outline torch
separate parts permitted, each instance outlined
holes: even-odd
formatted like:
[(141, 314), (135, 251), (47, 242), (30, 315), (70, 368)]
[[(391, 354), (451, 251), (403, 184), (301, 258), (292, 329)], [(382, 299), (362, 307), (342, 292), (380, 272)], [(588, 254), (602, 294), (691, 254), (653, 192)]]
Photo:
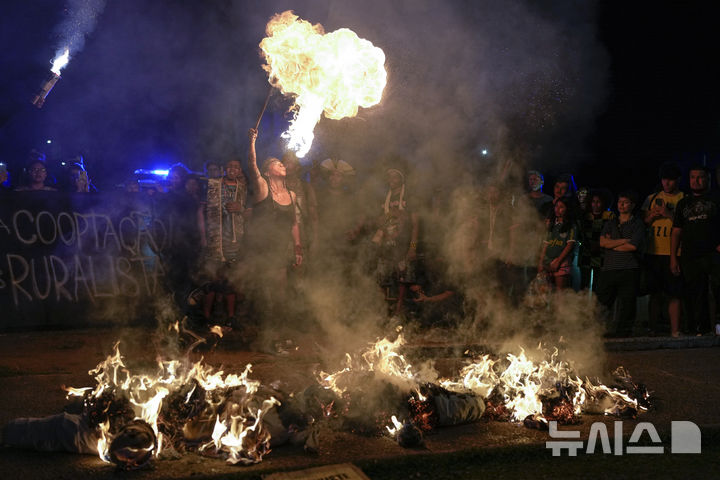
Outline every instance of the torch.
[(42, 108), (45, 99), (60, 78), (60, 72), (63, 67), (66, 66), (69, 60), (69, 49), (65, 49), (63, 53), (55, 58), (52, 62), (53, 66), (51, 69), (51, 76), (41, 85), (41, 89), (34, 97), (31, 103), (38, 108)]
[(52, 72), (52, 76), (45, 81), (42, 85), (40, 90), (34, 97), (31, 103), (38, 108), (42, 108), (46, 97), (55, 85), (60, 78), (60, 76)]
[(268, 105), (269, 100), (271, 96), (272, 92), (274, 88), (273, 86), (270, 86), (263, 106), (258, 116), (255, 127), (255, 130), (257, 130), (260, 124), (261, 120)]

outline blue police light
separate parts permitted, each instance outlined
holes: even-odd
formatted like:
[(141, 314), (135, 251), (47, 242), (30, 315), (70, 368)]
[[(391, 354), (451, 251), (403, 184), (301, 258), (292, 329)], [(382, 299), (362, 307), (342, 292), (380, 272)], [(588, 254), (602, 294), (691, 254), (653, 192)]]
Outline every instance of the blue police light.
[(169, 170), (167, 169), (136, 169), (133, 174), (140, 175), (152, 175), (164, 177), (167, 177)]

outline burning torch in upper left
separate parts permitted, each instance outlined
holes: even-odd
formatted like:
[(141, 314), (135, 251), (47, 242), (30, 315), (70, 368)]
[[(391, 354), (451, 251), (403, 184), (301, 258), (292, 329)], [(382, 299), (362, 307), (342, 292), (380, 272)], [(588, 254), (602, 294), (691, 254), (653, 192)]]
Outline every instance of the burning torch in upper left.
[(66, 48), (63, 53), (59, 55), (52, 61), (51, 76), (43, 83), (39, 92), (33, 97), (32, 104), (39, 108), (43, 106), (45, 99), (60, 78), (60, 70), (65, 67), (69, 61), (69, 49)]

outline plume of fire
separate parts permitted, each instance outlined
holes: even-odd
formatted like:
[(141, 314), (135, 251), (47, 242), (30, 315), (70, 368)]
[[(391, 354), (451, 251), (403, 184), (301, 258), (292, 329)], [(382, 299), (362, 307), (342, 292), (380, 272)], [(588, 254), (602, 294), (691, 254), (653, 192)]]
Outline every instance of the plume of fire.
[(357, 115), (359, 107), (368, 108), (379, 103), (387, 80), (384, 66), (385, 58), (384, 52), (367, 40), (359, 38), (351, 29), (343, 28), (326, 34), (321, 24), (312, 25), (296, 16), (291, 10), (272, 16), (266, 27), (266, 37), (259, 44), (266, 62), (263, 68), (269, 73), (269, 82), (284, 94), (294, 96), (293, 115), (289, 128), (282, 136), (288, 141), (288, 148), (295, 150), (298, 157), (302, 158), (309, 151), (314, 137), (313, 130), (323, 114), (328, 118), (336, 120)]
[[(275, 398), (264, 399), (259, 405), (255, 396), (260, 385), (259, 381), (250, 379), (251, 365), (247, 365), (241, 374), (226, 374), (221, 370), (216, 372), (210, 367), (203, 364), (201, 360), (193, 364), (187, 362), (158, 360), (158, 370), (153, 374), (132, 374), (127, 367), (116, 342), (113, 354), (88, 373), (97, 381), (95, 388), (81, 388), (65, 387), (68, 396), (81, 396), (94, 402), (108, 394), (112, 398), (127, 399), (137, 420), (141, 420), (149, 424), (157, 438), (158, 445), (154, 455), (158, 455), (163, 449), (163, 435), (158, 426), (164, 399), (188, 385), (196, 385), (185, 395), (185, 404), (201, 389), (209, 412), (216, 412), (220, 406), (214, 396), (219, 393), (224, 409), (215, 415), (217, 424), (213, 433), (213, 440), (202, 446), (201, 451), (214, 445), (217, 452), (226, 454), (229, 463), (258, 463), (269, 450), (270, 434), (262, 427), (262, 418), (268, 410), (279, 403)], [(98, 442), (98, 452), (101, 459), (110, 461), (109, 447), (116, 433), (109, 418), (98, 423), (100, 438)]]

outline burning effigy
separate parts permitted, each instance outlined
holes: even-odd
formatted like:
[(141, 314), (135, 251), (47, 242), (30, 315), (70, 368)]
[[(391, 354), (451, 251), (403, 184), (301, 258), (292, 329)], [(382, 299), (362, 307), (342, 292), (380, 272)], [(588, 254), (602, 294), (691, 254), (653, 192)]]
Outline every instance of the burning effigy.
[(270, 435), (262, 421), (268, 410), (279, 403), (274, 397), (258, 395), (260, 382), (249, 378), (251, 364), (240, 374), (215, 371), (201, 361), (192, 364), (187, 360), (158, 360), (155, 372), (131, 373), (116, 343), (114, 353), (88, 373), (95, 378), (95, 386), (82, 388), (66, 387), (68, 398), (78, 400), (65, 413), (45, 419), (19, 419), (9, 423), (4, 430), (3, 439), (6, 445), (52, 451), (64, 450), (98, 455), (101, 459), (127, 469), (139, 468), (168, 448), (180, 452), (195, 450), (201, 453), (224, 458), (231, 463), (258, 463), (269, 450)]
[(89, 372), (96, 384), (85, 388), (63, 387), (71, 403), (64, 413), (40, 419), (19, 418), (5, 425), (2, 438), (7, 446), (45, 451), (66, 451), (94, 455), (125, 470), (143, 468), (155, 458), (174, 458), (189, 453), (225, 460), (232, 465), (258, 464), (274, 447), (289, 443), (304, 446), (306, 452), (318, 452), (320, 428), (372, 436), (389, 435), (405, 448), (422, 445), (425, 437), (440, 428), (480, 421), (506, 421), (530, 428), (547, 429), (549, 420), (564, 424), (580, 423), (582, 414), (600, 414), (634, 418), (650, 407), (650, 395), (644, 386), (634, 383), (622, 366), (614, 372), (613, 386), (577, 376), (570, 361), (560, 360), (558, 350), (538, 351), (546, 360), (531, 360), (524, 350), (517, 354), (472, 356), (458, 372), (448, 377), (439, 377), (431, 361), (414, 367), (402, 352), (406, 340), (401, 333), (393, 340), (382, 338), (361, 352), (346, 355), (343, 368), (333, 373), (318, 371), (305, 388), (287, 393), (249, 377), (253, 370), (249, 363), (241, 373), (226, 372), (198, 361), (157, 359), (154, 369), (134, 373), (115, 343), (114, 352)]
[[(614, 415), (633, 418), (650, 408), (650, 394), (643, 385), (635, 383), (621, 366), (613, 374), (614, 386), (606, 386), (599, 379), (579, 378), (570, 362), (558, 359), (558, 349), (548, 352), (538, 348), (546, 360), (532, 361), (522, 348), (519, 355), (508, 353), (504, 357), (487, 354), (475, 356), (452, 378), (438, 378), (429, 382), (427, 366), (415, 370), (400, 352), (404, 339), (401, 333), (394, 342), (383, 338), (357, 358), (347, 355), (345, 368), (331, 374), (320, 372), (318, 379), (322, 386), (335, 394), (332, 404), (335, 414), (354, 431), (367, 432), (375, 425), (382, 425), (406, 447), (422, 442), (422, 432), (430, 432), (436, 427), (455, 425), (484, 419), (519, 423), (531, 428), (547, 429), (549, 420), (565, 424), (579, 423), (582, 413)], [(365, 419), (358, 426), (357, 418)], [(436, 375), (432, 369), (431, 378)]]

